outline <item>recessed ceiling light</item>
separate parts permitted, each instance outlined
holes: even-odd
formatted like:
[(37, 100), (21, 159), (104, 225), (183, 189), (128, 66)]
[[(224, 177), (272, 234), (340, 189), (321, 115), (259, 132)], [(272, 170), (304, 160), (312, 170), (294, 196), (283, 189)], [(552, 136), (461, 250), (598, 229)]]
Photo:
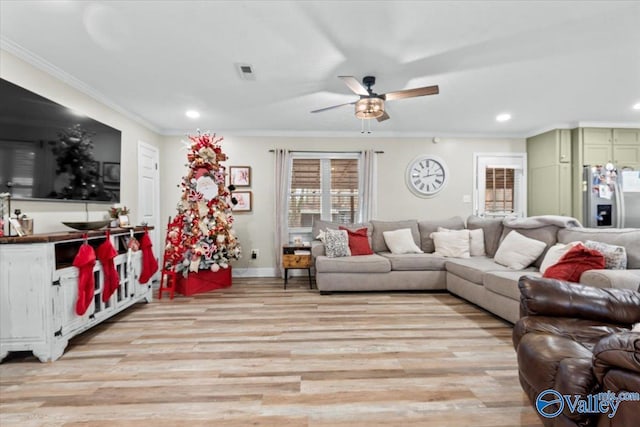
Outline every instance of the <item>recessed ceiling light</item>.
[(503, 113), (496, 116), (496, 120), (499, 122), (503, 122), (507, 121), (511, 119), (511, 115), (507, 113)]
[(632, 108), (636, 110), (640, 110), (640, 103), (636, 103)]
[(186, 111), (185, 115), (190, 118), (195, 119), (199, 118), (200, 117), (200, 113), (197, 111), (193, 110), (190, 110)]

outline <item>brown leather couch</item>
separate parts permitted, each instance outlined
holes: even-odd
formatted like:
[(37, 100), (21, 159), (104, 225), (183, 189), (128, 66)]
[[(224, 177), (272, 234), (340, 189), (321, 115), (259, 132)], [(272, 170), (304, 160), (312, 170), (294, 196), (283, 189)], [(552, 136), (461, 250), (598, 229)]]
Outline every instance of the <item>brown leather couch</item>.
[(631, 332), (634, 323), (640, 322), (640, 292), (627, 289), (603, 289), (551, 279), (525, 276), (518, 281), (521, 297), (521, 318), (515, 325), (513, 331), (513, 343), (517, 353), (520, 383), (546, 427), (591, 426), (640, 426), (640, 400), (635, 400), (635, 394), (627, 395), (628, 400), (620, 402), (615, 411), (601, 393), (640, 392), (640, 333)]

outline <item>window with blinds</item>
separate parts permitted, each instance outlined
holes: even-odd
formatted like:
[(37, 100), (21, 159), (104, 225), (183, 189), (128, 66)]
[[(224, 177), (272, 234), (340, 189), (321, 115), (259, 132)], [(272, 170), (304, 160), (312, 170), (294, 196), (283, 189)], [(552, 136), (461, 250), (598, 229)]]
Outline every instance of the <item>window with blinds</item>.
[(290, 228), (304, 228), (311, 227), (314, 219), (319, 219), (341, 223), (356, 222), (360, 210), (359, 171), (359, 160), (355, 158), (331, 158), (330, 153), (322, 158), (293, 158), (291, 168), (288, 224)]
[(0, 147), (0, 192), (10, 188), (13, 197), (30, 197), (33, 195), (34, 177), (36, 154), (33, 148), (29, 146), (25, 148), (26, 142), (20, 143), (4, 142)]
[(292, 159), (292, 165), (289, 204), (289, 227), (311, 227), (314, 217), (320, 220), (321, 212), (321, 195), (320, 159)]
[(510, 214), (515, 212), (514, 194), (515, 192), (515, 169), (511, 168), (499, 168), (487, 167), (485, 171), (485, 201), (484, 212), (490, 214)]

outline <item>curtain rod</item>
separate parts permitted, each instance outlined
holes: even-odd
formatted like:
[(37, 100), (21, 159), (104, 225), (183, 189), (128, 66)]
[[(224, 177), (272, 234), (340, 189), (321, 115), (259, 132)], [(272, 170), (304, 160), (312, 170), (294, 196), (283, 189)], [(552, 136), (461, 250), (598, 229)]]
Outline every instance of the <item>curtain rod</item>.
[[(304, 153), (360, 153), (363, 151), (339, 151), (331, 150), (333, 151), (312, 150), (288, 150), (289, 152)], [(379, 154), (384, 154), (384, 151), (374, 151), (374, 153)], [(275, 152), (275, 150), (270, 148), (269, 152)]]

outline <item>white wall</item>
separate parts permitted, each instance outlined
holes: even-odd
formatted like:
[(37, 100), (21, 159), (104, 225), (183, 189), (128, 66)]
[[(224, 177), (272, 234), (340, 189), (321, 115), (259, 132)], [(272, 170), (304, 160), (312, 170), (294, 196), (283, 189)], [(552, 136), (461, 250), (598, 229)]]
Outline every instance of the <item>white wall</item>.
[[(371, 148), (385, 152), (378, 155), (378, 212), (376, 219), (386, 220), (407, 219), (446, 218), (457, 215), (465, 218), (472, 213), (472, 204), (463, 202), (463, 195), (472, 195), (473, 179), (473, 152), (526, 152), (525, 139), (490, 139), (444, 138), (437, 144), (432, 143), (432, 138), (386, 138), (364, 137), (342, 138), (278, 137), (254, 137), (223, 135), (224, 139), (222, 146), (229, 159), (225, 166), (247, 165), (252, 167), (253, 212), (249, 213), (235, 214), (236, 222), (235, 226), (244, 254), (242, 259), (234, 263), (234, 268), (249, 268), (258, 273), (268, 271), (275, 266), (274, 247), (274, 155), (268, 151), (274, 148), (285, 148), (294, 150), (350, 151)], [(180, 142), (187, 137), (164, 136), (161, 152), (161, 210), (165, 220), (176, 213), (175, 207), (181, 196), (178, 186), (186, 172), (186, 147)], [(439, 156), (448, 164), (450, 179), (445, 189), (434, 198), (426, 199), (415, 197), (405, 185), (405, 169), (410, 161), (421, 154), (431, 154)], [(249, 255), (252, 248), (261, 250), (258, 260), (251, 260)]]
[[(253, 212), (235, 215), (236, 227), (245, 256), (235, 264), (235, 268), (269, 272), (274, 266), (274, 167), (273, 154), (268, 151), (276, 147), (297, 150), (351, 151), (371, 148), (385, 152), (378, 155), (378, 219), (387, 220), (414, 218), (444, 218), (456, 215), (465, 217), (472, 213), (472, 204), (463, 202), (463, 195), (472, 195), (473, 169), (472, 160), (474, 152), (525, 152), (525, 139), (490, 139), (444, 138), (437, 144), (432, 143), (432, 138), (389, 138), (363, 137), (356, 134), (353, 138), (283, 137), (255, 137), (224, 135), (223, 149), (229, 157), (226, 165), (248, 165), (252, 167)], [(137, 223), (137, 144), (140, 140), (160, 148), (161, 194), (161, 224), (176, 213), (175, 207), (181, 196), (178, 186), (186, 170), (186, 148), (181, 142), (185, 137), (161, 136), (56, 78), (30, 65), (6, 51), (0, 50), (0, 73), (1, 77), (122, 131), (121, 176), (122, 186), (121, 193), (122, 203), (132, 208), (132, 220)], [(446, 188), (436, 198), (426, 199), (415, 197), (407, 188), (404, 181), (405, 169), (411, 160), (420, 154), (433, 154), (441, 157), (448, 165), (451, 178)], [(80, 221), (85, 219), (84, 203), (13, 201), (12, 208), (18, 208), (34, 218), (35, 233), (69, 230), (60, 221)], [(89, 204), (90, 220), (102, 219), (106, 213), (107, 205)], [(250, 260), (248, 254), (253, 247), (261, 251), (258, 260)], [(164, 226), (160, 231), (160, 236), (164, 235)]]
[[(161, 139), (159, 135), (120, 113), (106, 106), (102, 103), (75, 89), (47, 73), (25, 62), (6, 51), (0, 49), (0, 77), (56, 102), (83, 113), (122, 132), (121, 163), (121, 203), (132, 208), (131, 220), (138, 223), (137, 211), (137, 142), (141, 140), (155, 146), (159, 146)], [(19, 208), (24, 213), (34, 218), (34, 233), (41, 233), (57, 231), (71, 231), (60, 222), (63, 221), (85, 221), (85, 207), (84, 203), (60, 202), (21, 201), (13, 200), (12, 209)], [(109, 206), (104, 204), (89, 204), (90, 220), (104, 219)]]

